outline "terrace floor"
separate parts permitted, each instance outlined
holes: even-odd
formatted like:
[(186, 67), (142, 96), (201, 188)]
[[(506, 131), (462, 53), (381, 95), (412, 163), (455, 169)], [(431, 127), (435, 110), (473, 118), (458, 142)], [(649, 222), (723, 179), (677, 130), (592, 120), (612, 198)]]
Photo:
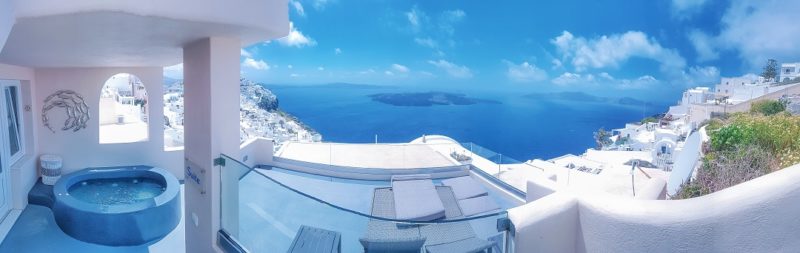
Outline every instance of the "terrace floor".
[[(307, 198), (270, 181), (265, 175), (291, 188), (337, 206), (370, 215), (372, 199), (375, 188), (390, 187), (389, 181), (371, 181), (344, 179), (315, 175), (276, 168), (256, 169), (239, 180), (239, 225), (236, 237), (251, 252), (282, 252), (288, 248), (301, 225), (308, 225), (341, 233), (342, 252), (363, 252), (363, 248), (359, 243), (358, 239), (364, 236), (369, 218), (351, 213)], [(496, 216), (469, 221), (477, 236), (484, 239), (497, 235), (496, 224)], [(503, 210), (513, 207), (513, 203), (504, 201), (490, 191), (490, 193)], [(433, 182), (438, 184), (439, 180)]]
[[(23, 211), (0, 246), (0, 253), (40, 253), (73, 252), (112, 253), (166, 253), (185, 252), (185, 244), (184, 219), (182, 219), (175, 229), (163, 239), (148, 245), (124, 247), (113, 247), (84, 242), (76, 239), (64, 233), (58, 226), (51, 210), (45, 206), (33, 205), (28, 205)], [(183, 186), (181, 186), (181, 200), (183, 204)]]

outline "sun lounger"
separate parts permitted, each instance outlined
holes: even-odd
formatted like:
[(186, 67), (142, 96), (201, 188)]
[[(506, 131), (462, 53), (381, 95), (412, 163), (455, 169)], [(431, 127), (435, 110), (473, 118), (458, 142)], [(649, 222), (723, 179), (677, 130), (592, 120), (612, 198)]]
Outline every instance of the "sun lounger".
[(338, 232), (302, 225), (294, 239), (287, 253), (341, 253), (341, 234)]
[(488, 195), (488, 192), (476, 181), (472, 177), (468, 176), (459, 177), (442, 180), (442, 185), (451, 187), (452, 188), (456, 198), (459, 200)]
[[(476, 235), (468, 220), (460, 222), (440, 223), (420, 226), (420, 234), (428, 239), (425, 244), (426, 252), (431, 253), (463, 253), (484, 252), (492, 247), (494, 243), (476, 237)], [(437, 187), (437, 192), (445, 206), (447, 214), (447, 219), (456, 219), (464, 217), (463, 212), (458, 206), (456, 197), (450, 187), (445, 186), (441, 187)]]
[[(424, 244), (427, 252), (439, 252), (458, 253), (481, 252), (490, 252), (494, 243), (476, 237), (475, 232), (468, 221), (449, 223), (441, 223), (422, 225), (415, 225), (372, 219), (367, 224), (366, 235), (359, 240), (367, 253), (378, 252), (420, 252)], [(371, 215), (386, 218), (395, 218), (394, 191), (389, 188), (379, 188), (375, 190)], [(445, 209), (445, 219), (456, 219), (463, 216), (458, 203), (450, 187), (438, 186), (434, 189)]]
[[(366, 253), (401, 252), (419, 253), (427, 239), (419, 234), (419, 228), (415, 226), (398, 226), (398, 223), (387, 221), (372, 219), (368, 222), (365, 236), (359, 239)], [(377, 188), (374, 193), (371, 214), (378, 217), (393, 219), (395, 218), (395, 213), (393, 192), (388, 188)]]
[(485, 196), (476, 197), (462, 200), (458, 200), (458, 204), (461, 209), (462, 213), (464, 217), (468, 217), (489, 212), (496, 211), (500, 211), (500, 206), (490, 197), (485, 195)]
[(391, 183), (394, 196), (395, 216), (397, 219), (413, 221), (429, 221), (444, 218), (445, 214), (445, 209), (436, 191), (435, 187), (430, 179), (420, 179), (413, 177), (393, 177)]

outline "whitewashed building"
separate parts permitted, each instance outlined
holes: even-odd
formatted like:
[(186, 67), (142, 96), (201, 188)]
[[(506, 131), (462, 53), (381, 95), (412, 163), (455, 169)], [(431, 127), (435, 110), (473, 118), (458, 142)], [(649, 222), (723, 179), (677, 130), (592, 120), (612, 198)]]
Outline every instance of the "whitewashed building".
[(781, 64), (781, 66), (778, 80), (781, 82), (788, 82), (793, 81), (799, 78), (800, 76), (800, 62), (796, 63), (785, 63)]

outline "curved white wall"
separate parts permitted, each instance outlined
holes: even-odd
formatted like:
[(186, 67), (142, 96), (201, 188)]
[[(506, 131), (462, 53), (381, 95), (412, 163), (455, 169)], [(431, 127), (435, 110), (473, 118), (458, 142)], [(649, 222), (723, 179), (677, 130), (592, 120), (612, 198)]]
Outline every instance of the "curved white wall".
[[(516, 252), (546, 252), (550, 249), (560, 249), (559, 252), (775, 252), (796, 252), (800, 247), (796, 231), (800, 226), (800, 184), (796, 183), (800, 175), (800, 165), (796, 165), (703, 197), (684, 200), (631, 200), (602, 195), (576, 195), (564, 192), (558, 192), (524, 206), (509, 210), (509, 215), (516, 228)], [(541, 231), (575, 227), (574, 231), (560, 232), (561, 237), (543, 236)], [(568, 250), (568, 244), (575, 244), (574, 250)], [(571, 211), (573, 206), (577, 208), (577, 212)]]
[(681, 151), (675, 156), (673, 168), (667, 183), (667, 195), (674, 195), (680, 188), (681, 184), (689, 180), (700, 158), (704, 132), (705, 132), (704, 128), (700, 131), (696, 131), (688, 136)]

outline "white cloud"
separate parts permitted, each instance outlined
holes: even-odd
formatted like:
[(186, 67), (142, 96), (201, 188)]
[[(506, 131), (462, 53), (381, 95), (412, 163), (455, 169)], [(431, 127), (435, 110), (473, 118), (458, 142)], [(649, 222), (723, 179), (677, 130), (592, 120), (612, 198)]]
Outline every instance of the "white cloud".
[(397, 64), (393, 64), (392, 63), (391, 68), (394, 72), (401, 73), (407, 73), (410, 71), (409, 68), (403, 65)]
[(702, 62), (706, 61), (715, 60), (719, 58), (719, 54), (716, 50), (716, 43), (713, 38), (702, 32), (698, 30), (693, 30), (688, 33), (688, 38), (692, 44), (697, 54), (697, 61)]
[(706, 0), (672, 0), (671, 5), (674, 16), (683, 19), (688, 18), (690, 15), (698, 13), (705, 4), (710, 1)]
[(575, 73), (566, 72), (561, 75), (553, 79), (552, 81), (554, 84), (563, 85), (574, 84), (579, 83), (585, 81), (583, 77), (579, 74)]
[(663, 72), (674, 72), (682, 70), (685, 66), (685, 60), (678, 54), (676, 50), (663, 48), (655, 39), (649, 38), (645, 33), (637, 31), (631, 31), (621, 34), (604, 35), (598, 38), (589, 39), (581, 37), (576, 37), (568, 31), (563, 31), (561, 35), (551, 40), (561, 54), (563, 59), (571, 62), (573, 66), (579, 72), (591, 68), (599, 69), (604, 68), (617, 68), (621, 64), (632, 58), (641, 58), (650, 59), (659, 62)]
[(552, 65), (552, 69), (558, 69), (563, 68), (563, 64), (560, 60), (556, 59), (553, 59), (551, 62), (553, 66)]
[(384, 74), (390, 76), (394, 76), (394, 73), (390, 71), (389, 72), (388, 70), (384, 72)]
[(414, 38), (415, 43), (416, 43), (419, 45), (430, 48), (436, 48), (438, 45), (438, 43), (431, 38), (427, 37), (429, 38)]
[(324, 10), (325, 8), (330, 2), (329, 0), (314, 0), (313, 5), (316, 10)]
[(326, 70), (325, 69), (324, 67), (320, 66), (317, 68), (317, 70), (322, 71)]
[(306, 15), (302, 4), (298, 1), (294, 0), (290, 0), (290, 2), (289, 2), (293, 7), (298, 15), (302, 17), (305, 17)]
[(293, 65), (289, 64), (291, 65), (287, 65), (288, 70), (289, 69), (293, 69)]
[(291, 73), (290, 76), (290, 77), (295, 78), (300, 77), (300, 75), (295, 73)]
[(362, 71), (358, 72), (358, 74), (362, 75), (373, 74), (376, 72), (374, 69), (369, 69)]
[(606, 72), (600, 72), (602, 73), (598, 74), (599, 77), (604, 79), (605, 80), (614, 80), (615, 78), (608, 73)]
[(256, 60), (252, 58), (246, 58), (242, 63), (242, 67), (244, 67), (253, 69), (258, 70), (268, 70), (271, 68), (270, 67), (267, 63), (262, 60)]
[(165, 67), (164, 67), (163, 71), (163, 75), (174, 79), (183, 79), (183, 63), (182, 63), (171, 66)]
[(249, 52), (243, 49), (240, 49), (240, 54), (242, 57), (251, 58), (252, 58), (252, 54)]
[(420, 10), (419, 10), (417, 6), (413, 6), (411, 10), (405, 13), (405, 15), (408, 21), (414, 30), (417, 31), (422, 24), (427, 18), (426, 14)]
[(625, 79), (620, 81), (617, 88), (626, 89), (640, 89), (645, 88), (661, 83), (659, 80), (652, 76), (648, 75), (644, 75), (636, 79), (631, 80)]
[(720, 79), (720, 71), (716, 67), (712, 66), (701, 67), (697, 66), (693, 66), (687, 70), (684, 74), (684, 81), (686, 86), (709, 85), (713, 85), (719, 83)]
[(428, 63), (433, 65), (443, 70), (452, 77), (457, 78), (471, 78), (473, 75), (471, 71), (468, 67), (455, 64), (444, 60), (440, 60), (436, 61), (429, 60)]
[(773, 58), (779, 61), (794, 61), (800, 58), (800, 49), (797, 45), (797, 41), (800, 41), (800, 26), (796, 25), (798, 14), (800, 10), (800, 1), (762, 0), (742, 0), (733, 2), (722, 18), (721, 32), (717, 39), (721, 47), (737, 51), (741, 59), (749, 63), (752, 70), (759, 70), (763, 66), (767, 59)]
[(451, 22), (459, 22), (463, 20), (466, 16), (466, 14), (463, 10), (459, 9), (455, 9), (457, 10), (452, 10), (444, 11), (442, 14), (443, 19), (447, 20)]
[(650, 75), (644, 75), (634, 79), (617, 79), (606, 72), (602, 72), (598, 74), (586, 74), (566, 72), (550, 81), (553, 83), (559, 85), (596, 85), (600, 84), (618, 88), (619, 89), (640, 89), (650, 87), (654, 85), (662, 83), (661, 81)]
[(339, 48), (335, 48), (334, 51), (335, 55), (340, 55), (342, 52), (343, 51)]
[(458, 9), (445, 11), (441, 14), (439, 21), (439, 25), (442, 31), (448, 34), (453, 34), (455, 30), (454, 25), (464, 20), (466, 16), (466, 14), (463, 10)]
[(278, 42), (283, 45), (286, 46), (301, 48), (305, 46), (316, 46), (316, 41), (311, 38), (306, 36), (295, 27), (291, 21), (290, 23), (290, 32), (288, 36), (278, 39)]
[(508, 61), (504, 61), (508, 67), (506, 74), (509, 79), (516, 82), (535, 82), (544, 80), (548, 78), (547, 73), (543, 70), (534, 65), (527, 62), (524, 62), (518, 65), (512, 62)]

